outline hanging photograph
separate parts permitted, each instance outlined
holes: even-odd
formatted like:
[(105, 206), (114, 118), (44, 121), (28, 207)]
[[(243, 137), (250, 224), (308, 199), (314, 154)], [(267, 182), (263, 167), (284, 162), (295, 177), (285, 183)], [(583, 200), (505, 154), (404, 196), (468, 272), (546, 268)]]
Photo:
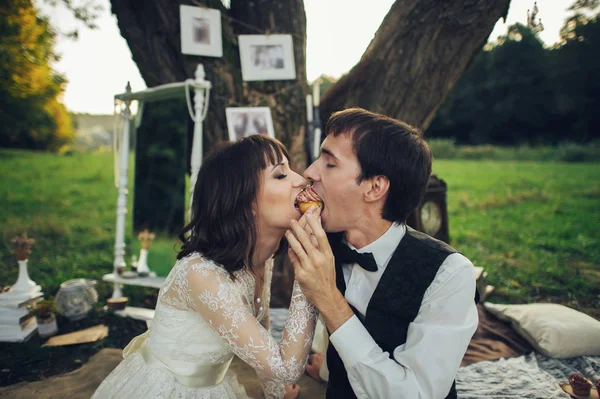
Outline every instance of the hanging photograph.
[(239, 46), (243, 81), (287, 80), (296, 78), (293, 44), (291, 35), (239, 35)]
[(229, 139), (233, 141), (256, 134), (264, 134), (274, 138), (275, 137), (273, 124), (270, 107), (231, 107), (226, 109), (226, 116), (229, 135)]
[(180, 5), (180, 14), (181, 50), (183, 54), (216, 57), (222, 57), (223, 52), (222, 47), (221, 14), (219, 10), (209, 8)]

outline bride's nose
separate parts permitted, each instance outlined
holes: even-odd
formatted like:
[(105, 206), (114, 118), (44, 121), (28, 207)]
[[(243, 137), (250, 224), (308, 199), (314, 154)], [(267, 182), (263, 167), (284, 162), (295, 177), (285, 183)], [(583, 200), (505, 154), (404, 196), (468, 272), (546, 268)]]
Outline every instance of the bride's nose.
[(293, 185), (295, 188), (307, 186), (308, 183), (309, 182), (300, 175), (296, 173), (295, 174), (296, 178), (295, 177)]

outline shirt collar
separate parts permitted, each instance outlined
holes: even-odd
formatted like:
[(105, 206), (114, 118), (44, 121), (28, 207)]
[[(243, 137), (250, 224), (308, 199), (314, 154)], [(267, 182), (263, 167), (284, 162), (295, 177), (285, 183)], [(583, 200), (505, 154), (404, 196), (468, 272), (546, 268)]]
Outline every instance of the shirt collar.
[(405, 234), (406, 230), (405, 224), (400, 224), (392, 223), (388, 230), (376, 240), (362, 248), (358, 250), (344, 239), (346, 243), (351, 249), (355, 250), (359, 253), (372, 253), (379, 268), (385, 267)]

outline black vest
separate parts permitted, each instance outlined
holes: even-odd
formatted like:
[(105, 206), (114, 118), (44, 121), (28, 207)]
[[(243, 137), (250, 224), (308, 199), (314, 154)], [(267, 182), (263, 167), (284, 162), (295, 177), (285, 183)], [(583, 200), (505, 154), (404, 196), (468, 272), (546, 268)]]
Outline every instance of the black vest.
[[(417, 316), (425, 292), (433, 281), (440, 266), (449, 255), (456, 252), (453, 248), (446, 244), (407, 226), (407, 231), (389, 262), (367, 307), (366, 316), (362, 323), (378, 345), (393, 358), (394, 349), (406, 342), (408, 326)], [(330, 399), (347, 398), (356, 398), (349, 382), (344, 365), (334, 346), (329, 344), (327, 354), (327, 362), (329, 370), (329, 378), (326, 397)], [(341, 265), (336, 262), (336, 280), (338, 288), (344, 295), (346, 288)], [(333, 242), (341, 240), (343, 233), (329, 234), (332, 247), (336, 247)], [(454, 381), (447, 398), (458, 398)]]

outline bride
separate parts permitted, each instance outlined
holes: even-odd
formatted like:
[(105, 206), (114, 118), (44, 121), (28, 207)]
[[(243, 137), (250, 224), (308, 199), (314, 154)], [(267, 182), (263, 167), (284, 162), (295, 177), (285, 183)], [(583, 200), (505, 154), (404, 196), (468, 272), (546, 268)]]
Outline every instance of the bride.
[(295, 207), (295, 199), (305, 184), (305, 180), (289, 168), (289, 154), (279, 141), (262, 135), (256, 135), (234, 142), (225, 142), (205, 160), (199, 172), (194, 192), (192, 218), (179, 237), (183, 243), (176, 262), (159, 293), (153, 323), (150, 330), (132, 340), (123, 352), (125, 358), (98, 387), (93, 398), (247, 398), (244, 388), (228, 370), (234, 354), (255, 369), (267, 398), (296, 398), (298, 389), (284, 384), (294, 384), (303, 374), (312, 341), (317, 314), (316, 310), (303, 294), (298, 284), (294, 282), (289, 313), (281, 341), (275, 341), (269, 333), (270, 286), (273, 268), (273, 255), (285, 250), (282, 239), (291, 219), (299, 220), (301, 215)]

